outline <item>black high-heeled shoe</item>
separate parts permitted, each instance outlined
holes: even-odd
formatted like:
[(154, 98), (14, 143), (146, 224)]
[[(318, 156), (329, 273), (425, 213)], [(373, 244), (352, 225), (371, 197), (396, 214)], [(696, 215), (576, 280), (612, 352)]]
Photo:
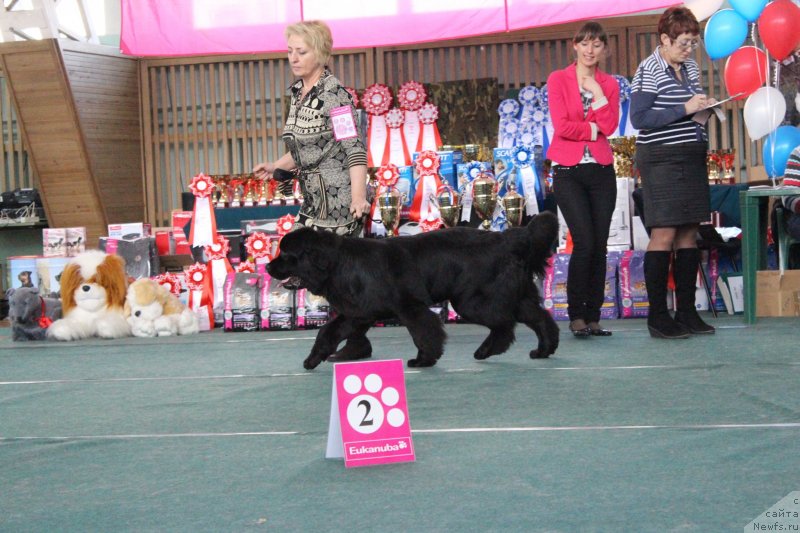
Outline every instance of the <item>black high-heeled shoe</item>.
[(574, 327), (574, 324), (579, 320), (575, 320), (570, 322), (569, 326), (569, 330), (572, 332), (575, 337), (582, 338), (589, 338), (592, 334), (591, 329), (588, 325), (584, 327), (580, 328)]
[(590, 322), (587, 327), (589, 328), (592, 336), (610, 336), (613, 334), (612, 331), (600, 327), (600, 325), (596, 322)]

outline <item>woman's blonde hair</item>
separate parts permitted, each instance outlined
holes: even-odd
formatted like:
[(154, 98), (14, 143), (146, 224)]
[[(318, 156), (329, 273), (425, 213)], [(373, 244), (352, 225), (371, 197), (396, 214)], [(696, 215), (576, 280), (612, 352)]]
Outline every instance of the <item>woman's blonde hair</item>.
[(287, 27), (285, 31), (285, 36), (287, 39), (291, 36), (298, 36), (312, 49), (321, 66), (326, 66), (331, 55), (333, 42), (331, 31), (327, 24), (318, 20), (312, 20), (295, 23)]

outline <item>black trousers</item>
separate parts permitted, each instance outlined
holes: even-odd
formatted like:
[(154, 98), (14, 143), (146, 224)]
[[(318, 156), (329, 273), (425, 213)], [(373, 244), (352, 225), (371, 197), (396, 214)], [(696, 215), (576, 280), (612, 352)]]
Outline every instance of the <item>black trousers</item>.
[(567, 284), (568, 312), (570, 320), (583, 319), (587, 322), (599, 321), (604, 296), (606, 269), (607, 245), (610, 225), (616, 201), (616, 181), (613, 166), (590, 163), (568, 167), (556, 166), (554, 174), (554, 191), (557, 203), (562, 212), (572, 237), (573, 249), (569, 264)]

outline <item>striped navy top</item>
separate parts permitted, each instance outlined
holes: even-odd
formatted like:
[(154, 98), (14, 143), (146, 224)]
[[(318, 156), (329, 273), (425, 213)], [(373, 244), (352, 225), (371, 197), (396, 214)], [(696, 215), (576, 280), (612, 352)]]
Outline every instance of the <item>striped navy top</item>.
[(686, 115), (684, 104), (693, 96), (704, 92), (700, 84), (700, 71), (695, 61), (689, 58), (680, 67), (682, 81), (677, 78), (674, 70), (662, 56), (657, 49), (639, 65), (632, 82), (631, 93), (631, 122), (634, 127), (640, 130), (637, 139), (637, 144), (674, 144), (707, 141), (705, 128), (692, 119), (692, 115)]

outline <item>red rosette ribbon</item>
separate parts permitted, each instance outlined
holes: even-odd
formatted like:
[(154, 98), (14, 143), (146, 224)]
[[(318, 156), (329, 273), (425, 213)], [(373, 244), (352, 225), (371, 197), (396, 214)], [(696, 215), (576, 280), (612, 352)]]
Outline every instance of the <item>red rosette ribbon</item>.
[(212, 278), (206, 265), (200, 263), (196, 263), (186, 268), (185, 274), (186, 285), (189, 290), (188, 306), (196, 315), (200, 324), (200, 330), (210, 330), (214, 326), (213, 305), (213, 293)]
[(215, 215), (210, 196), (215, 187), (214, 180), (209, 176), (202, 173), (193, 177), (189, 187), (195, 197), (189, 241), (192, 246), (203, 246), (213, 243), (217, 235), (216, 221)]
[(366, 88), (362, 96), (362, 105), (369, 115), (382, 115), (388, 112), (392, 104), (392, 98), (390, 90), (386, 85), (380, 84), (373, 84)]
[(295, 222), (295, 218), (292, 214), (288, 214), (278, 218), (277, 223), (277, 231), (278, 235), (282, 237), (290, 232), (294, 226)]
[(384, 189), (395, 186), (399, 179), (399, 170), (397, 165), (390, 163), (380, 167), (376, 173), (377, 179), (381, 187), (378, 192), (383, 192)]
[(440, 167), (440, 160), (437, 152), (433, 150), (426, 150), (419, 153), (416, 162), (416, 170), (419, 176), (428, 175), (437, 175)]
[(417, 147), (417, 151), (428, 150), (435, 150), (442, 145), (441, 139), (436, 121), (438, 120), (439, 114), (438, 107), (430, 103), (426, 103), (418, 110), (419, 120), (422, 125), (422, 130), (419, 136)]
[(415, 81), (409, 81), (402, 84), (398, 92), (398, 104), (401, 109), (413, 111), (420, 109), (426, 101), (427, 94), (422, 84)]
[(423, 233), (433, 231), (439, 229), (442, 225), (441, 219), (433, 219), (429, 217), (424, 219), (419, 222), (419, 227)]
[(238, 273), (255, 273), (256, 269), (255, 264), (249, 261), (246, 261), (241, 263), (236, 267), (235, 271)]
[(359, 102), (359, 98), (357, 92), (354, 88), (350, 87), (345, 87), (345, 90), (349, 93), (351, 97), (353, 102), (352, 104), (354, 107), (358, 107)]
[(386, 121), (388, 127), (394, 129), (400, 128), (404, 122), (404, 113), (398, 108), (392, 108), (387, 112), (385, 117)]
[(157, 283), (166, 289), (175, 296), (179, 296), (181, 291), (181, 285), (180, 276), (174, 273), (166, 272), (168, 273), (161, 274), (153, 278)]
[(214, 242), (205, 246), (205, 254), (208, 260), (219, 260), (227, 258), (227, 257), (230, 252), (230, 243), (228, 239), (221, 235), (217, 235)]
[(247, 237), (245, 244), (246, 249), (249, 255), (256, 259), (268, 258), (271, 252), (270, 239), (267, 235), (261, 232), (255, 232)]

